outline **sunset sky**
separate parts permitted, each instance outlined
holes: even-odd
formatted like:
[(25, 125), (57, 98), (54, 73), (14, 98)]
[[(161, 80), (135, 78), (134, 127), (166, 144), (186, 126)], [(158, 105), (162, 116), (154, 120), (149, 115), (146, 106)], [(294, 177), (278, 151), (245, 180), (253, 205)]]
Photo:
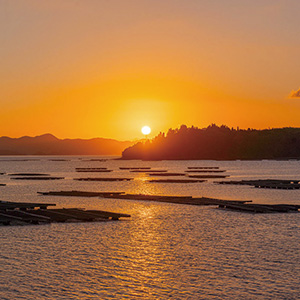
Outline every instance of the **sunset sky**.
[(146, 124), (152, 128), (150, 138), (169, 128), (176, 128), (182, 124), (205, 127), (212, 123), (243, 128), (300, 127), (300, 0), (226, 0), (50, 0), (0, 0), (0, 136), (19, 137), (25, 135), (34, 136), (49, 132), (60, 138), (82, 138), (103, 137), (124, 140), (142, 138), (141, 127)]

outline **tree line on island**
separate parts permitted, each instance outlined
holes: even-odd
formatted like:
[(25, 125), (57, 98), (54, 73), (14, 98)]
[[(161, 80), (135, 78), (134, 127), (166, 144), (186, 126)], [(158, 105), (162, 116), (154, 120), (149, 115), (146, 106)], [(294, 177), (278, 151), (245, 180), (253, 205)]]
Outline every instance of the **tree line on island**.
[(262, 130), (250, 129), (245, 130), (230, 128), (224, 125), (220, 126), (213, 124), (206, 128), (188, 127), (184, 125), (177, 129), (169, 129), (168, 134), (161, 133), (153, 139), (145, 142), (139, 142), (123, 151), (122, 159), (162, 160), (194, 160), (198, 159), (225, 160), (231, 160), (240, 159), (244, 160), (261, 159), (287, 159), (300, 158), (300, 128), (289, 128), (267, 129)]

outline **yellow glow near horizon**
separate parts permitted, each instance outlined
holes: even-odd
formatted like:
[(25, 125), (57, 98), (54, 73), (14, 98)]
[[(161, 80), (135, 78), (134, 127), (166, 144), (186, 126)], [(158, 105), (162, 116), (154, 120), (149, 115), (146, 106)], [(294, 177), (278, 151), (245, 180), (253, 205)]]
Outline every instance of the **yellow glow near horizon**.
[(141, 132), (145, 135), (149, 135), (151, 132), (151, 128), (148, 126), (143, 126), (141, 130)]

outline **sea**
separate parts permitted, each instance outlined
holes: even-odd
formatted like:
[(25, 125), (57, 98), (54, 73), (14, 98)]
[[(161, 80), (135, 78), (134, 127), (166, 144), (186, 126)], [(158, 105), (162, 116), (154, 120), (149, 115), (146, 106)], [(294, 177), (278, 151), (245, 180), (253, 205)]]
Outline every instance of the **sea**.
[[(300, 299), (300, 213), (255, 214), (226, 210), (211, 206), (196, 206), (154, 202), (77, 197), (41, 196), (37, 192), (69, 190), (119, 192), (159, 195), (180, 195), (200, 197), (209, 197), (228, 200), (251, 200), (255, 203), (280, 204), (300, 204), (300, 190), (258, 189), (250, 186), (234, 185), (221, 185), (214, 182), (225, 179), (210, 179), (202, 183), (148, 183), (154, 177), (144, 173), (134, 173), (119, 167), (150, 167), (154, 169), (164, 169), (170, 172), (185, 172), (188, 167), (218, 167), (231, 176), (224, 180), (265, 179), (285, 179), (300, 180), (300, 161), (274, 161), (270, 160), (256, 161), (157, 161), (119, 160), (115, 157), (75, 156), (1, 156), (0, 161), (0, 172), (5, 172), (0, 179), (7, 186), (0, 186), (0, 200), (5, 201), (55, 203), (57, 207), (96, 209), (130, 214), (132, 218), (116, 221), (102, 222), (55, 223), (44, 225), (0, 226), (0, 300), (23, 299), (27, 300), (46, 299)], [(9, 174), (26, 172), (48, 173), (52, 176), (65, 177), (61, 180), (43, 181), (13, 180)], [(133, 181), (109, 182), (75, 181), (80, 177), (131, 177)], [(109, 173), (77, 173), (74, 168), (87, 168), (105, 167), (113, 171)]]

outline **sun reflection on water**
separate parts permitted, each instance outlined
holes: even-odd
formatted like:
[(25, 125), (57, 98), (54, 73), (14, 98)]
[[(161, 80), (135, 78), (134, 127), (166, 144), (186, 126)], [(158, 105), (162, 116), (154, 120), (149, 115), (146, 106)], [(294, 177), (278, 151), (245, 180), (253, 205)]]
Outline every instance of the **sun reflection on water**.
[(162, 185), (158, 185), (152, 184), (148, 182), (150, 180), (154, 178), (150, 176), (146, 173), (140, 173), (139, 175), (135, 177), (133, 183), (126, 192), (129, 193), (137, 194), (156, 195), (163, 195), (165, 191), (162, 187)]

